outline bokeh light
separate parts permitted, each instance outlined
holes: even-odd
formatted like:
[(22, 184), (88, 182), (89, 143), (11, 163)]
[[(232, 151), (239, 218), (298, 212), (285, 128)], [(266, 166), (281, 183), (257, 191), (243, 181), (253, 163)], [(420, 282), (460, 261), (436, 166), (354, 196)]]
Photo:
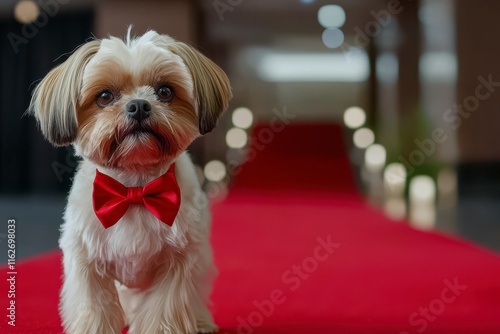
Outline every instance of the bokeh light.
[(243, 130), (239, 128), (232, 128), (227, 132), (226, 137), (226, 142), (229, 148), (242, 148), (246, 145), (248, 141), (248, 137), (246, 132)]
[(419, 175), (421, 176), (416, 176), (411, 179), (409, 186), (409, 197), (411, 202), (430, 203), (435, 201), (436, 195), (436, 186), (434, 180), (429, 176), (423, 175)]
[(33, 22), (37, 19), (40, 12), (37, 4), (33, 1), (28, 0), (24, 0), (17, 3), (14, 10), (14, 15), (17, 21), (24, 24), (28, 24)]
[(232, 122), (234, 126), (244, 129), (249, 129), (253, 122), (253, 115), (250, 109), (242, 107), (235, 109), (232, 114)]
[(364, 125), (366, 121), (366, 114), (364, 110), (362, 108), (358, 107), (350, 107), (345, 110), (343, 117), (345, 125), (349, 128), (354, 129), (358, 128)]
[(344, 34), (340, 29), (334, 28), (329, 28), (325, 30), (324, 31), (322, 35), (322, 40), (325, 46), (329, 48), (337, 48), (341, 46), (344, 42)]
[(204, 170), (204, 174), (207, 180), (216, 182), (220, 181), (224, 179), (226, 175), (226, 169), (225, 164), (218, 160), (212, 160), (205, 165)]
[(403, 196), (405, 188), (406, 185), (407, 173), (406, 169), (404, 165), (400, 163), (392, 163), (387, 165), (384, 171), (384, 184), (387, 195), (399, 196)]
[(409, 216), (410, 222), (412, 226), (421, 230), (431, 230), (435, 227), (436, 223), (436, 206), (432, 203), (416, 203), (414, 202), (410, 204), (410, 212)]
[(365, 164), (368, 171), (374, 172), (378, 172), (382, 170), (385, 165), (386, 161), (386, 149), (382, 145), (378, 144), (374, 144), (369, 146), (365, 152)]
[(318, 12), (318, 23), (325, 28), (338, 28), (343, 26), (346, 20), (346, 15), (344, 10), (341, 6), (335, 5), (325, 5), (320, 8)]
[(364, 149), (371, 145), (375, 142), (375, 136), (372, 130), (367, 128), (361, 128), (357, 130), (356, 130), (353, 135), (353, 141), (355, 146), (361, 149)]

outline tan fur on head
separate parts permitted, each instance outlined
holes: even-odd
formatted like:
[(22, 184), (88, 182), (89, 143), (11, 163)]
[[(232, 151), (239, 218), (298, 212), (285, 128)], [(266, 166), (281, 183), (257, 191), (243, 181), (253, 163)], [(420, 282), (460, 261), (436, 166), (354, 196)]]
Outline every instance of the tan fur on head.
[[(117, 38), (102, 39), (99, 51), (88, 63), (84, 71), (83, 82), (77, 114), (78, 120), (78, 132), (75, 142), (75, 147), (80, 154), (102, 166), (117, 168), (135, 169), (144, 167), (155, 168), (179, 155), (199, 134), (198, 126), (199, 122), (192, 76), (182, 59), (168, 50), (164, 41), (172, 43), (171, 39), (150, 31), (146, 35), (125, 42)], [(147, 101), (151, 107), (148, 118), (138, 122), (130, 118), (126, 110), (128, 103), (136, 98)], [(103, 107), (96, 105), (96, 97), (103, 89), (111, 91), (116, 98), (113, 103)], [(170, 102), (161, 102), (155, 91), (160, 87), (167, 85), (173, 89), (174, 97)]]
[[(228, 78), (222, 69), (195, 49), (168, 36), (149, 31), (140, 37), (132, 38), (129, 33), (125, 40), (114, 37), (92, 41), (78, 48), (68, 60), (54, 69), (43, 79), (34, 92), (30, 107), (31, 112), (35, 115), (46, 138), (55, 146), (74, 145), (77, 154), (102, 166), (117, 168), (155, 168), (179, 155), (200, 134), (206, 134), (214, 129), (218, 118), (227, 108), (232, 95)], [(136, 122), (126, 110), (127, 104), (136, 98), (147, 101), (151, 108), (147, 119)], [(172, 89), (174, 97), (169, 101), (162, 101), (157, 94), (158, 89), (165, 86)], [(97, 105), (97, 96), (103, 92), (109, 92), (113, 100), (107, 105)]]
[(93, 55), (95, 55), (99, 49), (100, 41), (95, 40), (85, 44), (80, 47), (63, 63), (52, 70), (41, 82), (34, 91), (29, 109), (36, 117), (44, 135), (54, 146), (63, 146), (71, 144), (75, 139), (77, 131), (77, 120), (76, 109), (82, 85), (82, 80), (84, 68)]
[(199, 132), (203, 135), (212, 131), (216, 124), (218, 118), (227, 108), (232, 96), (229, 80), (227, 76), (222, 69), (206, 57), (188, 45), (181, 42), (176, 42), (168, 45), (168, 49), (173, 53), (181, 57), (184, 61), (192, 74), (194, 83), (195, 95), (198, 101), (199, 121)]

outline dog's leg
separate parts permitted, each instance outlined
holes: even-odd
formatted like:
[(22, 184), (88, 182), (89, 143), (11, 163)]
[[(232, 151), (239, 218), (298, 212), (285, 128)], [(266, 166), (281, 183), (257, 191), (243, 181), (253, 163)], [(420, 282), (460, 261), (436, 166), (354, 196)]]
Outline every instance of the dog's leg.
[(121, 333), (124, 326), (124, 318), (123, 311), (119, 303), (117, 292), (114, 283), (113, 279), (98, 273), (95, 265), (89, 264), (82, 252), (70, 252), (64, 251), (64, 268), (65, 278), (61, 294), (60, 311), (66, 334), (85, 334), (89, 333), (110, 334), (117, 334)]
[(145, 291), (133, 315), (129, 330), (130, 334), (195, 334), (197, 331), (196, 306), (193, 302), (197, 296), (196, 267), (196, 257), (187, 255), (181, 259), (173, 259), (162, 273), (158, 273), (151, 288)]
[(189, 303), (191, 294), (196, 290), (186, 268), (176, 267), (171, 269), (166, 273), (162, 274), (155, 282), (151, 288), (143, 294), (142, 298), (132, 317), (129, 329), (130, 334), (192, 334), (196, 333), (196, 321), (193, 308)]
[(137, 306), (140, 300), (142, 294), (140, 289), (133, 288), (129, 288), (117, 281), (115, 281), (115, 285), (118, 293), (120, 303), (125, 314), (126, 326), (130, 325), (133, 313)]
[(195, 314), (198, 333), (213, 333), (218, 331), (218, 327), (214, 322), (212, 315), (207, 306), (210, 302), (210, 295), (212, 291), (213, 282), (217, 274), (217, 270), (213, 262), (212, 251), (209, 244), (205, 243), (201, 250), (200, 255), (196, 263), (196, 278), (195, 276), (197, 292), (193, 297), (194, 298), (192, 304), (195, 305)]

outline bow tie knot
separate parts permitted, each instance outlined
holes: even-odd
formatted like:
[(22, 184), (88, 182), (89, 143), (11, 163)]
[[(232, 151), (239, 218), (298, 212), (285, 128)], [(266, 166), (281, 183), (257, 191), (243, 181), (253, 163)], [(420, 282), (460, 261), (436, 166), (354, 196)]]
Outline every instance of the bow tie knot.
[(113, 226), (126, 212), (131, 204), (138, 204), (142, 205), (156, 217), (167, 225), (172, 226), (179, 209), (181, 199), (179, 187), (175, 177), (175, 164), (172, 164), (168, 171), (158, 178), (150, 182), (143, 187), (127, 187), (111, 177), (96, 170), (96, 176), (94, 181), (92, 198), (95, 214), (106, 229)]
[(131, 187), (127, 188), (127, 202), (130, 204), (143, 204), (143, 187)]

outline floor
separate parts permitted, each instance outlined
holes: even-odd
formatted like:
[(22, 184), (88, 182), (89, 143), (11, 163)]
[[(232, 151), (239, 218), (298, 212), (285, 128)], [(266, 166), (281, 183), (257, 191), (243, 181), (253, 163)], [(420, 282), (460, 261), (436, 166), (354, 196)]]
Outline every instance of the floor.
[(8, 197), (2, 196), (0, 199), (0, 212), (2, 212), (2, 223), (0, 231), (0, 263), (7, 262), (7, 226), (9, 218), (15, 220), (15, 242), (16, 259), (20, 259), (47, 251), (58, 247), (59, 227), (62, 222), (62, 216), (65, 204), (65, 198), (61, 196), (50, 196), (46, 197), (36, 196), (12, 196)]
[(489, 248), (500, 252), (500, 216), (499, 197), (469, 198), (461, 199), (460, 205), (456, 213), (455, 227), (458, 234), (464, 237)]
[[(0, 230), (0, 263), (5, 263), (7, 259), (7, 219), (16, 219), (16, 258), (19, 259), (38, 254), (56, 248), (59, 234), (59, 227), (62, 222), (62, 216), (64, 209), (65, 197), (51, 196), (45, 197), (37, 196), (7, 197), (3, 195), (0, 199), (0, 209), (4, 221)], [(497, 200), (490, 198), (470, 198), (461, 200), (460, 205), (456, 208), (438, 210), (437, 228), (451, 234), (455, 234), (492, 250), (500, 252), (500, 211)]]

